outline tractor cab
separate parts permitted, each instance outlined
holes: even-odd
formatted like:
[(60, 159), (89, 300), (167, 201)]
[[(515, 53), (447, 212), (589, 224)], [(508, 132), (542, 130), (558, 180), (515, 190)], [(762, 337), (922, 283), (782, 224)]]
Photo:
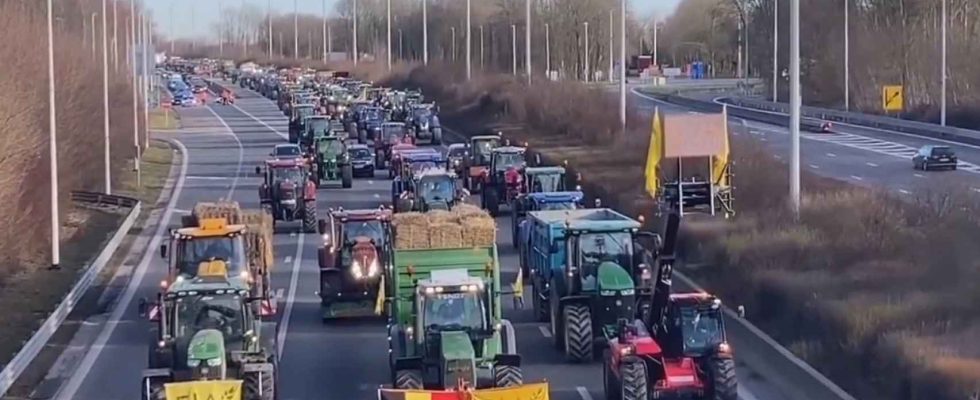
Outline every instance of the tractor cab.
[(301, 135), (305, 130), (306, 118), (311, 117), (315, 115), (315, 107), (311, 104), (303, 104), (292, 107), (289, 126), (289, 141), (293, 143), (299, 143)]
[(304, 230), (308, 232), (314, 231), (316, 227), (316, 185), (311, 178), (309, 161), (305, 159), (294, 159), (292, 160), (267, 160), (264, 169), (256, 166), (256, 174), (263, 175), (265, 181), (258, 187), (260, 204), (269, 208), (275, 221), (287, 221), (302, 220)]
[(523, 171), (526, 166), (525, 147), (504, 146), (491, 149), (490, 165), (483, 173), (482, 207), (487, 210), (493, 216), (497, 216), (501, 202), (514, 207), (514, 201), (526, 191)]
[(527, 243), (530, 235), (526, 219), (527, 213), (533, 211), (566, 210), (574, 210), (584, 208), (583, 200), (585, 194), (579, 190), (574, 192), (544, 192), (528, 193), (520, 198), (521, 202), (516, 202), (511, 214), (512, 220), (512, 230), (511, 234), (513, 246), (523, 253), (527, 249), (520, 247), (522, 243)]
[(393, 259), (391, 212), (381, 208), (358, 210), (331, 210), (329, 220), (320, 220), (319, 229), (324, 243), (317, 254), (320, 268), (320, 288), (319, 292), (324, 320), (342, 317), (367, 316), (374, 314), (376, 300), (381, 292), (382, 277), (389, 273), (386, 269), (391, 263)]
[(324, 136), (329, 136), (331, 132), (331, 122), (328, 116), (320, 115), (315, 115), (307, 118), (304, 124), (306, 129), (303, 138), (304, 142), (311, 144), (317, 138)]
[(527, 187), (525, 193), (554, 192), (564, 192), (569, 190), (566, 181), (566, 170), (562, 167), (528, 167), (523, 169), (523, 181)]
[(225, 218), (212, 218), (198, 220), (198, 226), (188, 227), (177, 229), (171, 232), (169, 245), (161, 245), (161, 256), (169, 259), (168, 277), (161, 285), (166, 289), (169, 285), (196, 278), (201, 263), (219, 261), (223, 263), (224, 270), (229, 274), (226, 278), (231, 279), (249, 279), (245, 245), (242, 235), (245, 231), (245, 226), (228, 224)]
[(463, 195), (456, 187), (457, 177), (452, 173), (440, 168), (431, 168), (416, 173), (412, 180), (405, 183), (400, 196), (395, 203), (397, 212), (408, 211), (426, 212), (432, 210), (450, 210), (463, 199)]
[(667, 357), (701, 357), (714, 356), (727, 341), (721, 300), (714, 296), (706, 293), (697, 292), (693, 293), (671, 294), (666, 310), (666, 318), (653, 333)]
[(313, 174), (315, 182), (318, 186), (324, 183), (324, 181), (341, 181), (342, 188), (351, 188), (353, 181), (353, 167), (347, 147), (346, 142), (339, 137), (335, 136), (319, 136), (314, 139), (314, 153)]

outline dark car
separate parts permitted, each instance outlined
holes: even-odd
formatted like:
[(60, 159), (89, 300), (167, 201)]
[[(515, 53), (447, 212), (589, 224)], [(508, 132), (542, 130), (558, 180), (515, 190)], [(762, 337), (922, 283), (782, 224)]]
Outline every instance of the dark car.
[(455, 171), (459, 175), (461, 176), (464, 168), (464, 160), (467, 155), (467, 151), (466, 144), (462, 143), (454, 143), (449, 145), (447, 153), (447, 169)]
[(912, 158), (914, 168), (926, 171), (934, 169), (948, 168), (952, 170), (956, 170), (958, 161), (955, 153), (949, 146), (929, 145), (924, 145)]
[(352, 163), (354, 176), (373, 177), (375, 169), (374, 164), (374, 155), (367, 145), (359, 144), (353, 144), (348, 147), (348, 151)]

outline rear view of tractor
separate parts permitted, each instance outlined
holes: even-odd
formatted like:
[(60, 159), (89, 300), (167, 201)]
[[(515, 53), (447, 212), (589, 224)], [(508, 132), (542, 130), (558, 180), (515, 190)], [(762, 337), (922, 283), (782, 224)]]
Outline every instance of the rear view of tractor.
[(333, 319), (372, 316), (376, 314), (375, 305), (383, 284), (387, 266), (391, 263), (393, 250), (391, 224), (391, 212), (385, 209), (347, 210), (330, 211), (329, 220), (321, 220), (319, 229), (324, 243), (317, 253), (320, 271), (320, 288), (318, 292), (321, 299), (322, 320), (326, 322)]
[(264, 169), (256, 166), (256, 174), (264, 177), (264, 181), (258, 189), (260, 202), (264, 208), (268, 209), (275, 221), (302, 221), (302, 229), (309, 234), (315, 232), (317, 227), (316, 193), (316, 185), (311, 179), (311, 173), (307, 160), (301, 158), (285, 160), (267, 160)]
[(523, 170), (526, 166), (525, 151), (523, 147), (504, 146), (495, 148), (491, 152), (489, 167), (484, 171), (482, 180), (483, 184), (481, 195), (481, 202), (482, 208), (487, 209), (491, 216), (497, 216), (501, 203), (512, 207), (515, 200), (527, 190), (524, 180)]
[(320, 136), (314, 139), (313, 152), (313, 171), (316, 185), (320, 186), (326, 183), (335, 183), (339, 182), (344, 189), (351, 188), (353, 183), (353, 166), (347, 148), (346, 143), (340, 138), (336, 136)]
[(477, 193), (481, 191), (487, 171), (490, 165), (492, 150), (501, 145), (503, 141), (501, 135), (483, 135), (471, 137), (468, 147), (468, 151), (464, 160), (464, 186), (472, 193)]

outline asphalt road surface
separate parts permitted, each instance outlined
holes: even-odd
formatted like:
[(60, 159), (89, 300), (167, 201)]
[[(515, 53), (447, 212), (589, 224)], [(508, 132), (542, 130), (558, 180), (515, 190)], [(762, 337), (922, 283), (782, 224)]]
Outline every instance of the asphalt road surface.
[[(326, 325), (321, 322), (317, 291), (318, 275), (316, 256), (319, 236), (301, 233), (297, 225), (280, 223), (275, 238), (276, 266), (271, 280), (280, 300), (280, 400), (328, 399), (373, 399), (378, 385), (388, 384), (387, 347), (384, 324), (377, 320), (341, 321)], [(285, 142), (286, 120), (272, 102), (253, 93), (241, 91), (235, 106), (214, 105), (179, 109), (184, 129), (173, 137), (186, 148), (186, 170), (175, 191), (176, 199), (164, 218), (173, 226), (178, 225), (180, 215), (189, 211), (196, 202), (231, 198), (247, 208), (257, 208), (260, 178), (254, 175), (254, 167), (261, 164), (275, 144)], [(137, 316), (138, 298), (152, 298), (167, 268), (157, 253), (160, 235), (144, 250), (141, 263), (136, 265), (131, 283), (109, 315), (92, 317), (89, 332), (93, 340), (70, 366), (60, 365), (52, 369), (52, 374), (63, 373), (64, 381), (54, 398), (88, 400), (137, 399), (142, 370), (147, 366), (148, 324)], [(567, 364), (553, 347), (545, 325), (533, 321), (529, 310), (506, 309), (503, 314), (514, 324), (526, 382), (548, 380), (552, 398), (560, 400), (603, 399), (601, 363)], [(374, 179), (357, 178), (352, 189), (320, 188), (318, 206), (322, 215), (329, 207), (373, 208), (389, 199), (390, 183), (379, 170)], [(803, 398), (775, 383), (781, 380), (778, 373), (739, 362), (737, 367), (740, 383), (740, 397), (745, 400), (764, 399), (780, 400)], [(498, 218), (498, 244), (505, 283), (513, 281), (518, 269), (517, 258), (510, 241), (510, 218)], [(739, 349), (737, 336), (732, 338), (735, 348), (749, 360), (753, 349)], [(460, 140), (460, 132), (449, 132), (447, 139)]]

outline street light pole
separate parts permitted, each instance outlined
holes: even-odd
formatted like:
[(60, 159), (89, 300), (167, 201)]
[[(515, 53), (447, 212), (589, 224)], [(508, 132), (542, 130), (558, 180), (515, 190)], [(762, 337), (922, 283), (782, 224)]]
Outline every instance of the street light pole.
[(472, 63), (471, 58), (472, 54), (471, 25), (471, 0), (466, 0), (466, 32), (465, 36), (466, 40), (466, 72), (467, 80), (470, 80), (472, 76)]
[(527, 77), (527, 84), (530, 86), (532, 82), (532, 71), (531, 48), (531, 0), (526, 0), (526, 18), (525, 41), (525, 57), (526, 55), (525, 65)]
[[(169, 32), (170, 30), (170, 52), (172, 56), (175, 52), (175, 48), (176, 26), (174, 20), (174, 6), (176, 2), (172, 1), (170, 5), (169, 16), (170, 22)], [(135, 14), (135, 9), (131, 8), (131, 12)], [(135, 36), (135, 23), (134, 21), (134, 38)], [(135, 59), (134, 64), (135, 66)]]
[(947, 29), (948, 21), (947, 6), (948, 0), (942, 0), (942, 58), (941, 67), (942, 71), (941, 100), (941, 125), (946, 127), (947, 121), (947, 86), (948, 82), (947, 59)]
[[(249, 40), (248, 33), (243, 30), (242, 35), (242, 57), (247, 59), (248, 55), (248, 48)], [(242, 0), (242, 10), (246, 9), (245, 8), (245, 0)], [(258, 37), (256, 35), (256, 41), (258, 41)]]
[(584, 21), (584, 49), (585, 47), (584, 56), (584, 77), (585, 82), (590, 82), (590, 77), (589, 46), (589, 23)]
[(356, 67), (358, 61), (357, 30), (357, 0), (353, 0), (352, 18), (353, 26), (352, 34), (353, 44), (352, 50), (353, 62)]
[[(150, 85), (150, 80), (152, 76), (150, 72), (149, 57), (149, 44), (152, 37), (149, 28), (149, 21), (145, 13), (142, 9), (139, 14), (141, 23), (142, 38), (143, 72), (141, 76), (143, 87), (143, 92), (144, 96), (143, 100), (144, 104), (143, 110), (144, 114), (144, 123), (143, 130), (145, 139), (143, 145), (145, 150), (149, 145), (149, 131)], [(138, 180), (141, 178), (138, 175)]]
[(91, 15), (91, 24), (90, 22), (91, 30), (92, 56), (94, 62), (97, 58), (97, 53), (96, 30), (97, 32), (96, 25), (96, 18), (99, 13), (93, 12)]
[(110, 139), (109, 97), (108, 82), (108, 64), (107, 5), (107, 0), (102, 0), (102, 42), (103, 86), (104, 140), (104, 167), (105, 189), (105, 194), (111, 194)]
[(609, 62), (608, 77), (609, 83), (614, 81), (614, 27), (614, 10), (611, 9), (609, 13)]
[(400, 27), (398, 30), (399, 38), (399, 58), (400, 60), (404, 60), (403, 46), (403, 31)]
[(620, 65), (620, 119), (622, 132), (625, 136), (626, 130), (626, 28), (625, 24), (626, 18), (626, 0), (621, 0), (621, 15), (620, 26), (621, 30)]
[(268, 56), (271, 60), (273, 57), (273, 32), (271, 14), (271, 0), (268, 0), (267, 5), (267, 14), (268, 36)]
[(387, 66), (389, 72), (392, 68), (392, 43), (391, 20), (391, 0), (387, 0)]
[(481, 69), (485, 68), (484, 51), (484, 27), (482, 24), (480, 27), (480, 57)]
[(512, 73), (515, 77), (517, 74), (517, 70), (516, 47), (516, 24), (511, 24), (512, 32)]
[[(772, 83), (772, 102), (778, 102), (778, 78), (779, 74), (778, 65), (779, 32), (778, 27), (779, 16), (778, 11), (778, 0), (774, 0), (773, 13), (774, 13), (773, 20), (773, 60)], [(847, 28), (845, 25), (845, 66), (847, 63), (846, 46), (847, 38)], [(845, 81), (846, 79), (846, 68), (845, 71)], [(845, 9), (845, 17), (847, 13)], [(846, 3), (849, 0), (845, 0)]]
[(451, 53), (452, 51), (451, 59), (454, 63), (456, 60), (456, 56), (457, 52), (456, 47), (456, 31), (455, 27), (451, 27)]
[(322, 44), (322, 62), (326, 63), (328, 54), (327, 35), (328, 26), (327, 17), (327, 9), (326, 0), (322, 0), (322, 11), (323, 15), (322, 28), (322, 36), (321, 40)]
[[(219, 56), (223, 57), (224, 31), (225, 25), (225, 21), (222, 17), (218, 25), (219, 31)], [(219, 16), (223, 16), (223, 0), (218, 0), (218, 6)]]
[(294, 50), (293, 57), (299, 59), (298, 34), (298, 0), (294, 0)]
[(47, 0), (48, 72), (49, 128), (49, 162), (51, 237), (51, 269), (58, 269), (60, 264), (60, 218), (58, 198), (59, 187), (58, 180), (56, 115), (56, 99), (54, 70), (53, 9), (52, 0)]
[(844, 29), (844, 60), (845, 66), (844, 77), (845, 81), (844, 88), (845, 110), (849, 112), (850, 104), (850, 95), (849, 84), (850, 80), (849, 71), (850, 66), (849, 57), (850, 53), (849, 48), (849, 33), (850, 29), (849, 16), (849, 6), (850, 0), (845, 0), (844, 21), (845, 26)]
[(422, 0), (422, 8), (423, 30), (423, 59), (424, 65), (428, 64), (429, 57), (428, 44), (428, 38), (427, 15), (427, 8), (426, 4), (428, 0)]
[(133, 58), (132, 91), (133, 120), (134, 160), (134, 169), (137, 174), (137, 179), (139, 182), (141, 163), (141, 152), (139, 138), (139, 86), (140, 79), (137, 73), (136, 51), (137, 45), (137, 18), (135, 6), (135, 0), (130, 0), (130, 11), (131, 9), (130, 22), (131, 26), (130, 31), (130, 54), (128, 58)]
[(113, 0), (112, 7), (113, 5), (113, 37), (112, 41), (113, 55), (114, 72), (118, 72), (119, 65), (118, 58), (118, 0)]
[(790, 166), (790, 199), (792, 212), (798, 217), (800, 209), (800, 130), (801, 108), (800, 65), (800, 0), (791, 0), (790, 21), (790, 118), (791, 143)]
[(546, 23), (545, 26), (546, 48), (546, 75), (547, 79), (551, 79), (551, 63), (550, 40), (550, 24)]

